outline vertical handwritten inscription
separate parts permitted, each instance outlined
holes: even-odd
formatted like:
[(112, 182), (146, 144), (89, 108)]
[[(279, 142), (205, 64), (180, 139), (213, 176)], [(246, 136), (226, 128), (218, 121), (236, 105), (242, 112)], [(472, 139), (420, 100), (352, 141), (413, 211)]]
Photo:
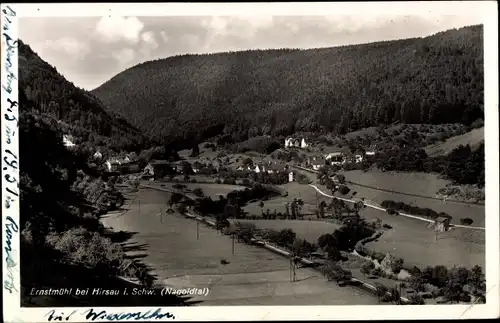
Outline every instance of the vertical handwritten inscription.
[(18, 77), (17, 54), (18, 41), (14, 21), (17, 17), (15, 10), (8, 6), (2, 7), (2, 79), (1, 83), (2, 99), (2, 178), (2, 215), (4, 247), (3, 252), (3, 289), (11, 294), (18, 291), (19, 281), (18, 259), (19, 255), (18, 249), (19, 241), (18, 237), (19, 231), (19, 171), (18, 122), (18, 94), (17, 81)]

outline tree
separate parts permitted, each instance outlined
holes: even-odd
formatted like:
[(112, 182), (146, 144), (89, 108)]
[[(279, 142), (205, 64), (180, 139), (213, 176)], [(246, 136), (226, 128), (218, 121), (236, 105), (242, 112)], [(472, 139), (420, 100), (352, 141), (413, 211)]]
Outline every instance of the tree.
[(333, 261), (337, 261), (341, 259), (342, 257), (341, 253), (337, 247), (333, 245), (331, 245), (326, 248), (326, 252), (328, 253), (328, 259)]
[(326, 202), (325, 201), (321, 201), (319, 204), (319, 211), (318, 209), (319, 213), (319, 218), (325, 218), (325, 210), (327, 206)]
[(173, 205), (174, 205), (178, 203), (183, 199), (183, 195), (182, 195), (178, 193), (174, 193), (170, 195), (169, 205), (172, 209)]
[(228, 227), (230, 226), (230, 222), (225, 218), (220, 216), (216, 218), (216, 230), (220, 231), (222, 234), (223, 229)]
[(279, 237), (278, 244), (283, 245), (281, 246), (286, 246), (293, 243), (294, 242), (296, 237), (296, 233), (291, 229), (284, 229), (279, 232)]
[(203, 197), (204, 195), (203, 190), (201, 188), (197, 187), (198, 188), (193, 189), (193, 191), (192, 191), (195, 196), (199, 197)]
[(375, 267), (374, 263), (371, 261), (367, 261), (362, 265), (361, 269), (361, 273), (362, 272), (364, 276), (368, 275)]
[(177, 203), (177, 209), (180, 214), (185, 214), (187, 210), (187, 206), (183, 203), (179, 203), (178, 205)]
[(192, 149), (190, 156), (191, 157), (198, 157), (200, 153), (199, 146), (197, 143), (194, 143)]
[(376, 293), (378, 300), (378, 302), (387, 294), (388, 290), (388, 288), (382, 284), (376, 283), (375, 285), (376, 289)]
[(285, 212), (284, 214), (286, 219), (290, 219), (290, 205), (289, 203), (285, 203)]
[(408, 299), (409, 299), (409, 303), (412, 305), (424, 305), (425, 303), (422, 297), (418, 294), (412, 294), (414, 295), (410, 295)]
[(259, 206), (261, 209), (261, 210), (263, 214), (263, 209), (265, 205), (263, 201), (260, 201)]
[(389, 290), (391, 302), (393, 302), (397, 304), (401, 304), (401, 301), (400, 294), (397, 288), (395, 287), (393, 287)]
[(318, 239), (318, 246), (323, 249), (326, 250), (328, 247), (335, 246), (337, 242), (332, 234), (322, 234)]

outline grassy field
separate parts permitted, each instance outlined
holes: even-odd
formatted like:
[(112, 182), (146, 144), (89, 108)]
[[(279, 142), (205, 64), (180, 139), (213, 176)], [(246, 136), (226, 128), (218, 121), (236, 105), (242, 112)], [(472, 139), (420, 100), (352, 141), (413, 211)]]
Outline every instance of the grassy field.
[(428, 223), (414, 219), (389, 215), (388, 213), (368, 208), (366, 208), (360, 213), (368, 220), (372, 220), (378, 218), (384, 223), (391, 225), (392, 229), (386, 230), (382, 236), (377, 240), (366, 244), (367, 248), (380, 252), (390, 252), (405, 260), (405, 265), (424, 267), (428, 265), (444, 265), (450, 267), (454, 265), (462, 265), (468, 267), (479, 265), (485, 268), (485, 232), (482, 230), (475, 230), (455, 228), (447, 232), (438, 233), (436, 241), (436, 235), (432, 228), (427, 227)]
[(323, 234), (332, 233), (341, 226), (333, 223), (321, 221), (293, 220), (231, 220), (234, 222), (250, 223), (254, 223), (258, 228), (279, 230), (286, 229), (292, 229), (297, 235), (297, 237), (304, 239), (312, 243), (316, 243), (318, 238)]
[(480, 205), (457, 203), (450, 201), (446, 201), (407, 195), (410, 194), (433, 197), (438, 189), (446, 186), (449, 182), (438, 178), (433, 174), (415, 173), (384, 172), (377, 170), (372, 170), (365, 172), (356, 170), (345, 172), (346, 180), (368, 186), (404, 193), (402, 194), (381, 191), (374, 189), (351, 184), (347, 185), (354, 191), (358, 191), (357, 195), (374, 201), (380, 203), (385, 200), (400, 201), (415, 206), (432, 209), (438, 212), (445, 212), (453, 217), (452, 223), (456, 224), (460, 224), (460, 218), (470, 218), (474, 220), (473, 226), (484, 226), (485, 222), (485, 210), (484, 205)]
[[(368, 221), (379, 219), (393, 227), (385, 232), (377, 241), (371, 242), (365, 245), (370, 249), (380, 252), (392, 252), (405, 259), (406, 264), (421, 266), (434, 265), (444, 265), (448, 266), (459, 265), (470, 267), (477, 265), (485, 266), (485, 230), (475, 230), (455, 228), (447, 232), (439, 233), (437, 242), (435, 233), (432, 228), (427, 227), (428, 223), (423, 221), (400, 216), (393, 216), (385, 212), (369, 208), (365, 208), (360, 214)], [(310, 188), (314, 195), (315, 189), (307, 186), (301, 186), (303, 191), (300, 195), (305, 196)], [(456, 213), (452, 213), (449, 208), (443, 210), (458, 219)], [(317, 185), (322, 191), (329, 193), (325, 186)], [(466, 205), (450, 205), (454, 207), (468, 208)], [(359, 196), (365, 196), (362, 191), (357, 189)], [(300, 221), (307, 225), (315, 221)], [(429, 203), (422, 206), (433, 208)], [(481, 225), (480, 220), (473, 225)]]
[(472, 149), (477, 145), (484, 141), (484, 127), (476, 129), (461, 135), (452, 137), (443, 142), (438, 143), (433, 145), (430, 145), (425, 148), (426, 153), (430, 156), (436, 156), (449, 154), (452, 150), (456, 148), (460, 145), (470, 145)]
[[(308, 268), (297, 269), (298, 282), (289, 283), (289, 263), (287, 259), (266, 250), (237, 243), (232, 254), (232, 245), (230, 237), (222, 235), (210, 228), (176, 214), (160, 217), (156, 214), (164, 205), (164, 201), (169, 198), (167, 193), (149, 189), (140, 189), (137, 198), (128, 200), (128, 211), (106, 216), (102, 220), (105, 225), (116, 230), (122, 230), (134, 233), (127, 245), (129, 255), (141, 258), (155, 269), (153, 273), (167, 286), (179, 287), (210, 287), (210, 293), (205, 297), (196, 297), (201, 301), (200, 305), (374, 305), (378, 303), (375, 297), (353, 287), (339, 287), (334, 283), (329, 283), (318, 272)], [(226, 265), (220, 264), (223, 258), (230, 263)], [(196, 238), (199, 229), (199, 239)]]
[[(246, 187), (235, 185), (219, 184), (213, 183), (215, 184), (199, 183), (180, 183), (186, 186), (188, 190), (193, 190), (196, 188), (202, 188), (204, 195), (213, 198), (217, 198), (221, 195), (225, 196), (229, 193), (235, 190), (244, 190)], [(152, 185), (159, 185), (163, 184), (166, 187), (171, 188), (176, 184), (170, 182), (158, 184), (154, 181)]]
[[(314, 214), (317, 208), (316, 205), (322, 201), (328, 202), (329, 199), (319, 194), (317, 196), (314, 190), (308, 184), (300, 184), (296, 182), (293, 182), (278, 186), (287, 191), (288, 195), (285, 197), (277, 197), (264, 202), (264, 212), (269, 208), (271, 213), (275, 211), (283, 213), (285, 212), (285, 204), (290, 202), (295, 198), (301, 199), (304, 203), (301, 213), (304, 214)], [(244, 207), (244, 211), (249, 212), (247, 213), (261, 216), (262, 211), (259, 205), (260, 202), (253, 202)]]

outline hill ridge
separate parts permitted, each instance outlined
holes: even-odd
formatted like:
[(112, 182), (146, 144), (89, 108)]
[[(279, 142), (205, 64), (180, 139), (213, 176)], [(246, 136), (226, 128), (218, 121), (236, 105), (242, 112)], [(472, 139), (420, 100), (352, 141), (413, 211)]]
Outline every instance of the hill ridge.
[(470, 123), (483, 116), (483, 25), (476, 25), (437, 33), (431, 36), (316, 49), (249, 50), (236, 52), (201, 54), (185, 54), (141, 63), (116, 75), (92, 92), (113, 112), (127, 116), (128, 120), (140, 129), (160, 140), (172, 141), (201, 140), (226, 133), (233, 142), (243, 141), (258, 134), (287, 135), (299, 131), (344, 133), (367, 127), (393, 123), (397, 121), (404, 123)]

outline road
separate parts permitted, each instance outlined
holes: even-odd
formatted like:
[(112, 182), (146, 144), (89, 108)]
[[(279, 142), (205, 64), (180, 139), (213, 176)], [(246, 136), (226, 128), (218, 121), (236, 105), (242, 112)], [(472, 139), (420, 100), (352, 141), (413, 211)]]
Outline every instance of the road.
[[(313, 188), (320, 194), (326, 197), (333, 198), (348, 202), (355, 203), (356, 201), (348, 199), (333, 196), (326, 193), (320, 190), (317, 186), (313, 184), (308, 184)], [(434, 221), (429, 219), (413, 215), (402, 213), (398, 211), (398, 215), (406, 217), (411, 218), (430, 223), (434, 223)], [(480, 227), (463, 225), (451, 224), (449, 225), (452, 227), (480, 230), (485, 230), (485, 227)], [(365, 206), (371, 208), (386, 212), (387, 212), (387, 209), (367, 203), (364, 203)], [(298, 166), (293, 166), (293, 167), (306, 171), (314, 173), (318, 173), (317, 171)]]

